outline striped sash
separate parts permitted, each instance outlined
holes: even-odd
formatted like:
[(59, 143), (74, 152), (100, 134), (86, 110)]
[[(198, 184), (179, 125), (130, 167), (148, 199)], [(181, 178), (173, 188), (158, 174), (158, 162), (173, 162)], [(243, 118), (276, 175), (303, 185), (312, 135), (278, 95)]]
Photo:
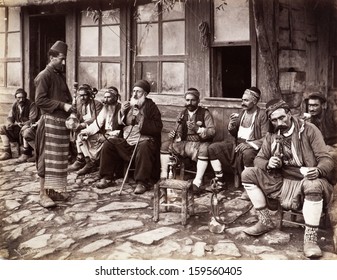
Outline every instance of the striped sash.
[(45, 183), (46, 187), (51, 187), (55, 189), (62, 190), (66, 187), (67, 183), (67, 168), (68, 164), (69, 142), (69, 130), (65, 126), (65, 119), (55, 118), (49, 115), (45, 115)]

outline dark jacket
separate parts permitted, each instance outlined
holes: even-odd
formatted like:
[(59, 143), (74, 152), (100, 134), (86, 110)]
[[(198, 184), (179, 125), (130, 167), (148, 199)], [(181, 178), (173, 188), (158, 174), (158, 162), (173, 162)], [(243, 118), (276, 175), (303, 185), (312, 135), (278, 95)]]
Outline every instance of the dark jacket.
[(8, 123), (14, 124), (15, 123), (20, 123), (23, 125), (29, 125), (34, 123), (38, 121), (39, 116), (39, 112), (37, 106), (36, 108), (36, 104), (28, 99), (26, 99), (23, 109), (21, 113), (20, 112), (19, 106), (17, 102), (13, 103), (12, 107), (8, 115), (7, 119)]
[(37, 107), (41, 109), (41, 114), (47, 113), (52, 115), (55, 117), (66, 118), (71, 114), (63, 110), (65, 103), (72, 104), (72, 97), (63, 74), (57, 71), (54, 67), (48, 65), (45, 69), (38, 74), (34, 81), (36, 89), (36, 103)]

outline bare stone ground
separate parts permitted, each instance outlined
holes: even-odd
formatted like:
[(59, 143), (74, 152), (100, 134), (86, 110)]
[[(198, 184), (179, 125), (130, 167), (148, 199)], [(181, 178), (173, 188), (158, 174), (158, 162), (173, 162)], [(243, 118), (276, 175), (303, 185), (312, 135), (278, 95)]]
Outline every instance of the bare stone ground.
[[(283, 260), (305, 260), (302, 250), (303, 228), (286, 226), (282, 230), (277, 229), (258, 238), (252, 238), (241, 232), (244, 228), (256, 222), (256, 217), (250, 203), (239, 198), (243, 190), (233, 189), (231, 182), (221, 197), (221, 203), (227, 225), (225, 231), (220, 234), (211, 233), (208, 226), (211, 217), (210, 204), (210, 192), (195, 198), (195, 215), (190, 217), (186, 226), (181, 225), (179, 212), (171, 212), (161, 213), (159, 222), (153, 222), (153, 192), (149, 191), (142, 195), (134, 195), (132, 181), (125, 185), (122, 195), (118, 195), (121, 184), (121, 179), (116, 186), (101, 190), (94, 188), (93, 183), (98, 179), (97, 172), (80, 178), (74, 172), (68, 175), (70, 199), (51, 210), (44, 209), (38, 204), (39, 184), (34, 164), (30, 163), (17, 164), (15, 159), (0, 162), (0, 258), (15, 260), (66, 260), (95, 259), (99, 260), (150, 259), (226, 259), (241, 260), (245, 259), (262, 260), (266, 259)], [(324, 254), (321, 259), (329, 260), (337, 258), (333, 248), (331, 227), (319, 232), (319, 242)], [(280, 220), (276, 211), (272, 216), (276, 223)]]

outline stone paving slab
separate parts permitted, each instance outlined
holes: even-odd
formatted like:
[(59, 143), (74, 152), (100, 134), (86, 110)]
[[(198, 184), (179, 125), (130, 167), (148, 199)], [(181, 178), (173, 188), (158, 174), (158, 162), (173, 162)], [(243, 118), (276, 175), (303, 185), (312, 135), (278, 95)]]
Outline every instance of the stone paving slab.
[(150, 245), (157, 241), (158, 241), (167, 237), (179, 231), (178, 229), (169, 227), (160, 227), (160, 228), (142, 233), (132, 236), (128, 238), (129, 240), (136, 241), (143, 244)]

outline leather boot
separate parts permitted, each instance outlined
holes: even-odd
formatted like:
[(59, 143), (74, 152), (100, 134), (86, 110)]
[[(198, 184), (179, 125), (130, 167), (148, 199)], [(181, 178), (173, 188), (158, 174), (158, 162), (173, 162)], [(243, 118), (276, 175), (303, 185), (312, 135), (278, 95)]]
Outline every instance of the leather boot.
[(317, 258), (322, 256), (322, 252), (320, 248), (317, 243), (317, 232), (318, 228), (316, 227), (305, 226), (304, 241), (304, 245), (303, 250), (305, 257), (310, 258)]
[(89, 158), (90, 159), (86, 159), (86, 163), (84, 167), (80, 169), (77, 173), (79, 176), (91, 173), (93, 170), (95, 166), (95, 162), (93, 161)]
[(257, 209), (258, 218), (259, 220), (255, 225), (244, 230), (243, 231), (247, 234), (253, 236), (258, 236), (270, 231), (275, 228), (275, 226), (270, 217), (269, 210), (266, 208), (258, 210)]
[(84, 167), (85, 163), (85, 162), (84, 158), (77, 157), (75, 162), (72, 165), (68, 166), (68, 172), (71, 172), (76, 171)]

